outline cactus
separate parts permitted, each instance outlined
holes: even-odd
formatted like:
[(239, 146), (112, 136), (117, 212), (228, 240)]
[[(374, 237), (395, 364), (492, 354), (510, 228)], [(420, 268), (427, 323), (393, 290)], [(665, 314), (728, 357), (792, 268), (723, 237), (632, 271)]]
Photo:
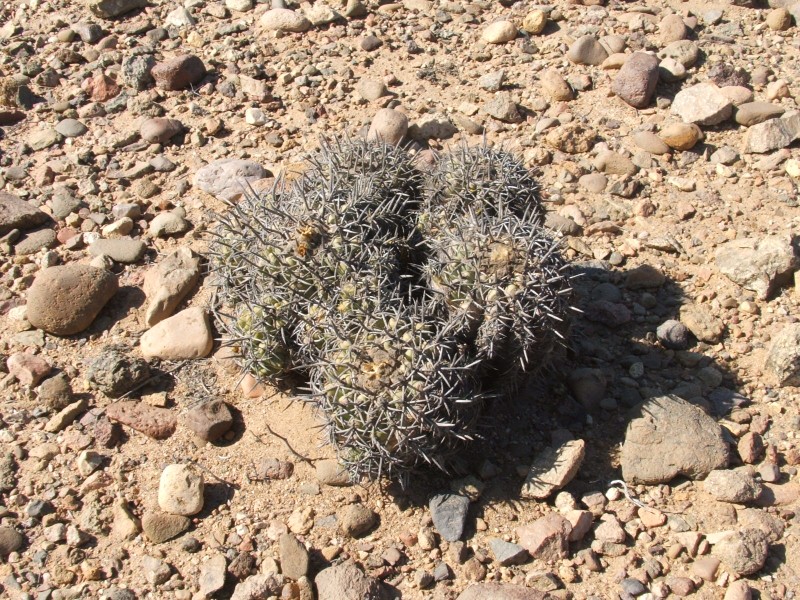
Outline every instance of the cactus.
[(542, 226), (543, 214), (533, 176), (512, 155), (485, 147), (458, 149), (444, 156), (424, 180), (405, 150), (374, 141), (325, 141), (306, 172), (292, 185), (281, 181), (260, 196), (252, 192), (220, 218), (210, 249), (212, 271), (218, 275), (220, 306), (216, 313), (227, 342), (236, 346), (244, 369), (265, 381), (275, 382), (295, 371), (307, 376), (310, 401), (316, 406), (342, 462), (353, 475), (403, 477), (424, 463), (446, 469), (449, 455), (474, 438), (486, 397), (511, 389), (521, 376), (543, 364), (567, 334), (571, 292), (568, 272), (557, 242)]

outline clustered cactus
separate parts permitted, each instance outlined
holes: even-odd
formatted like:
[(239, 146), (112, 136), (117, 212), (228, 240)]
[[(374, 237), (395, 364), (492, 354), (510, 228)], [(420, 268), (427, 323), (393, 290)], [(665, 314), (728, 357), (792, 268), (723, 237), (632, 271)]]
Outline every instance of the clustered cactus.
[(302, 177), (290, 184), (280, 180), (265, 194), (250, 193), (221, 217), (211, 248), (211, 269), (217, 274), (221, 303), (217, 316), (228, 343), (236, 347), (244, 369), (263, 381), (277, 383), (293, 372), (308, 378), (308, 399), (318, 407), (341, 460), (353, 477), (404, 476), (423, 463), (445, 468), (450, 453), (474, 437), (483, 406), (491, 396), (513, 388), (522, 375), (543, 366), (567, 333), (571, 291), (570, 279), (556, 239), (545, 228), (536, 182), (513, 155), (487, 147), (460, 148), (439, 158), (435, 167), (424, 176), (404, 149), (372, 141), (327, 141)]

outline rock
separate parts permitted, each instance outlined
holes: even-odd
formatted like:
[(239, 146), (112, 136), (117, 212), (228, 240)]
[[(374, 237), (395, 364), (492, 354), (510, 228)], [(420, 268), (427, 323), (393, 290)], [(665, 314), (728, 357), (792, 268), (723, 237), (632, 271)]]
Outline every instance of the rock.
[(0, 526), (0, 557), (6, 558), (10, 554), (19, 550), (25, 542), (24, 536), (13, 528), (9, 526)]
[(732, 103), (720, 90), (715, 84), (704, 82), (681, 90), (675, 97), (671, 107), (671, 113), (678, 115), (685, 123), (694, 123), (700, 125), (716, 125), (730, 118), (733, 108)]
[(610, 55), (607, 51), (594, 36), (586, 35), (572, 42), (567, 53), (567, 57), (572, 63), (583, 65), (599, 65)]
[(149, 235), (155, 238), (161, 238), (178, 235), (182, 234), (189, 230), (190, 226), (188, 222), (181, 216), (171, 211), (166, 211), (160, 213), (153, 218), (149, 225), (148, 230)]
[(718, 501), (731, 503), (742, 504), (753, 502), (762, 492), (761, 486), (754, 480), (752, 475), (743, 471), (731, 470), (714, 470), (709, 473), (703, 484), (705, 491), (710, 494)]
[(505, 80), (505, 70), (501, 69), (499, 70), (490, 72), (485, 74), (478, 79), (478, 84), (482, 89), (493, 92), (499, 91), (502, 87)]
[(66, 138), (75, 138), (84, 135), (88, 130), (87, 126), (75, 119), (68, 118), (60, 121), (55, 127), (55, 131)]
[(0, 191), (0, 236), (4, 236), (9, 232), (15, 229), (20, 229), (24, 230), (33, 228), (43, 224), (49, 220), (48, 215), (27, 202), (14, 195)]
[(259, 21), (260, 26), (268, 31), (299, 33), (307, 31), (311, 28), (312, 23), (300, 13), (284, 8), (274, 8), (265, 12), (261, 17)]
[(793, 324), (785, 325), (779, 333), (773, 337), (765, 364), (765, 370), (776, 380), (780, 386), (791, 386), (800, 387), (800, 324)]
[(210, 354), (213, 344), (213, 340), (208, 313), (202, 307), (193, 307), (184, 310), (168, 318), (161, 321), (141, 336), (140, 344), (144, 358), (156, 358), (168, 360), (178, 360), (202, 358)]
[(309, 7), (305, 8), (305, 14), (309, 21), (315, 26), (319, 26), (328, 24), (342, 18), (342, 16), (327, 5), (320, 3), (316, 3)]
[(158, 558), (150, 556), (145, 556), (142, 560), (142, 569), (144, 573), (146, 581), (152, 586), (158, 586), (166, 582), (170, 577), (172, 573), (172, 569), (170, 565)]
[(691, 478), (702, 478), (713, 470), (725, 467), (728, 463), (729, 451), (720, 426), (699, 408), (672, 394), (650, 399), (638, 405), (633, 412), (634, 416), (629, 423), (622, 448), (620, 461), (624, 480), (629, 483), (643, 483), (647, 484), (666, 483), (679, 474)]
[(498, 120), (509, 123), (519, 123), (525, 119), (520, 112), (518, 106), (509, 92), (498, 92), (493, 99), (483, 105), (483, 112)]
[(37, 253), (40, 249), (51, 248), (56, 244), (56, 233), (50, 228), (37, 231), (31, 232), (24, 236), (22, 240), (15, 244), (14, 249), (14, 253), (18, 256), (27, 256)]
[(569, 537), (572, 528), (570, 522), (557, 513), (550, 513), (538, 519), (531, 524), (519, 527), (515, 530), (520, 543), (534, 558), (546, 561), (555, 561), (569, 557)]
[(37, 151), (46, 149), (59, 143), (63, 140), (63, 136), (53, 129), (46, 129), (36, 131), (30, 134), (26, 141), (32, 150)]
[(699, 57), (699, 49), (696, 42), (688, 40), (679, 40), (669, 44), (658, 53), (658, 57), (664, 61), (664, 59), (671, 59), (682, 65), (685, 68), (689, 68), (695, 64)]
[[(134, 55), (124, 58), (121, 65), (120, 78), (122, 83), (136, 91), (144, 91), (154, 80), (151, 72), (156, 64), (156, 60), (152, 55), (148, 54), (142, 55)], [(107, 97), (107, 94), (102, 95)]]
[(579, 368), (571, 371), (568, 380), (568, 385), (571, 392), (576, 399), (588, 410), (592, 410), (596, 408), (605, 395), (607, 383), (606, 378), (602, 370), (590, 368)]
[(523, 564), (529, 560), (530, 556), (525, 548), (517, 544), (510, 543), (498, 538), (489, 538), (489, 545), (496, 562), (503, 566), (519, 565)]
[(783, 7), (777, 8), (769, 12), (765, 20), (770, 29), (774, 31), (787, 31), (792, 25), (792, 15), (786, 8)]
[(429, 508), (434, 526), (438, 532), (446, 541), (453, 542), (458, 541), (462, 536), (469, 506), (469, 498), (456, 494), (439, 494), (432, 497), (429, 502)]
[(689, 31), (681, 16), (673, 13), (666, 16), (661, 20), (658, 27), (659, 31), (659, 36), (662, 42), (667, 44), (673, 42), (683, 40), (687, 37)]
[(61, 410), (73, 401), (71, 385), (68, 377), (63, 373), (59, 373), (51, 377), (44, 380), (38, 388), (38, 399), (47, 407), (54, 410)]
[(536, 9), (538, 10), (533, 10), (527, 14), (522, 23), (522, 29), (526, 32), (532, 35), (537, 35), (543, 32), (546, 26), (548, 19), (545, 11)]
[(384, 600), (385, 595), (379, 581), (365, 574), (353, 562), (349, 561), (321, 570), (314, 579), (320, 600)]
[(183, 131), (183, 126), (181, 122), (175, 119), (158, 117), (147, 119), (141, 123), (139, 132), (142, 139), (150, 143), (164, 144)]
[(90, 10), (97, 16), (108, 19), (112, 19), (123, 15), (137, 9), (146, 7), (148, 3), (147, 0), (88, 0), (87, 3)]
[(724, 566), (737, 576), (742, 577), (754, 574), (764, 566), (768, 553), (768, 544), (762, 531), (755, 529), (746, 529), (739, 531), (734, 531), (720, 540), (713, 546), (712, 554), (721, 560)]
[(680, 310), (680, 320), (698, 340), (714, 344), (718, 343), (721, 339), (725, 329), (723, 322), (711, 312), (707, 306), (703, 305), (690, 304), (682, 306)]
[(88, 248), (90, 255), (94, 257), (107, 256), (116, 262), (126, 264), (133, 264), (139, 262), (143, 257), (147, 247), (143, 241), (129, 238), (116, 238), (114, 239), (99, 239), (92, 243)]
[(642, 52), (635, 52), (625, 62), (612, 83), (612, 91), (629, 105), (635, 108), (644, 108), (649, 104), (655, 91), (659, 76), (658, 71), (659, 60), (653, 55)]
[(743, 153), (764, 153), (779, 149), (784, 148), (800, 138), (800, 111), (792, 111), (779, 118), (771, 119), (752, 126), (746, 132), (743, 143)]
[(174, 432), (177, 425), (177, 419), (170, 410), (153, 406), (139, 401), (120, 401), (106, 407), (106, 415), (110, 420), (118, 422), (157, 440), (169, 438)]
[(18, 352), (11, 355), (6, 362), (8, 373), (14, 377), (21, 384), (32, 388), (38, 385), (50, 372), (52, 368), (49, 363), (40, 356), (24, 352)]
[(633, 290), (640, 290), (644, 289), (657, 288), (662, 286), (666, 280), (665, 275), (657, 268), (646, 264), (642, 264), (630, 270), (626, 273), (625, 284), (626, 288)]
[(479, 584), (473, 584), (458, 596), (456, 600), (546, 600), (549, 596), (545, 593), (536, 589), (505, 583), (481, 583)]
[(87, 409), (87, 401), (82, 398), (68, 405), (50, 419), (45, 425), (45, 431), (52, 433), (56, 433), (62, 430), (74, 421), (76, 417)]
[(576, 476), (584, 457), (585, 445), (584, 440), (571, 440), (556, 448), (549, 447), (538, 454), (535, 461), (531, 467), (522, 488), (521, 495), (525, 497), (544, 499), (550, 496), (552, 492), (565, 486)]
[(159, 544), (174, 538), (186, 531), (190, 524), (190, 519), (184, 516), (164, 513), (145, 512), (142, 518), (142, 529), (147, 538), (154, 543)]
[(111, 78), (99, 71), (91, 78), (85, 81), (82, 86), (94, 102), (107, 102), (119, 95), (121, 90), (120, 86)]
[(232, 159), (218, 159), (197, 170), (192, 184), (205, 192), (226, 201), (232, 202), (240, 199), (246, 190), (247, 183), (268, 177), (270, 173), (259, 164), (248, 160)]
[(599, 171), (610, 175), (631, 176), (636, 173), (637, 168), (628, 157), (616, 152), (609, 150), (600, 151), (593, 162), (594, 167)]
[(517, 35), (517, 28), (511, 21), (505, 20), (501, 20), (490, 24), (484, 30), (481, 37), (484, 42), (492, 44), (501, 44), (506, 43), (515, 39)]
[(459, 131), (452, 122), (444, 115), (440, 113), (427, 113), (421, 117), (418, 121), (409, 127), (408, 136), (414, 140), (423, 142), (432, 139), (436, 139), (441, 140), (450, 138)]
[(214, 400), (198, 405), (187, 412), (184, 418), (185, 425), (199, 437), (204, 440), (211, 442), (216, 441), (228, 432), (233, 424), (233, 417), (226, 403), (220, 400)]
[(583, 188), (592, 193), (600, 193), (604, 191), (608, 184), (608, 178), (601, 173), (590, 173), (579, 177), (579, 183)]
[(791, 281), (792, 274), (800, 265), (800, 261), (796, 255), (790, 239), (786, 236), (765, 236), (760, 238), (749, 238), (732, 240), (719, 247), (715, 256), (715, 263), (720, 272), (742, 287), (756, 292), (760, 299), (767, 299), (780, 286)]
[(131, 355), (129, 351), (121, 347), (111, 346), (102, 351), (99, 355), (89, 362), (86, 372), (86, 379), (93, 384), (105, 395), (112, 398), (118, 398), (135, 389), (150, 378), (150, 369), (147, 362)]
[(578, 123), (571, 122), (569, 123), (549, 130), (545, 138), (546, 142), (552, 147), (568, 154), (580, 154), (590, 151), (594, 145), (594, 141), (597, 135), (595, 131)]
[(151, 74), (155, 81), (157, 87), (167, 91), (174, 91), (186, 89), (200, 82), (206, 76), (206, 69), (201, 59), (193, 55), (182, 55), (157, 64), (151, 69)]
[(215, 554), (201, 564), (200, 568), (199, 585), (199, 593), (203, 598), (207, 598), (223, 588), (225, 584), (227, 565), (227, 560), (223, 554)]
[(142, 528), (141, 522), (131, 513), (127, 502), (123, 498), (119, 498), (114, 502), (113, 511), (113, 521), (111, 527), (111, 537), (117, 540), (124, 540), (128, 541), (133, 539), (138, 535)]
[(346, 469), (335, 459), (325, 459), (316, 462), (316, 477), (321, 484), (338, 487), (345, 487), (353, 484)]
[(166, 513), (187, 516), (195, 515), (202, 510), (204, 502), (204, 483), (202, 474), (193, 466), (185, 464), (171, 464), (164, 469), (160, 477), (158, 495), (158, 502), (161, 509)]
[(703, 137), (702, 132), (697, 125), (693, 124), (679, 123), (673, 123), (662, 129), (659, 136), (664, 143), (671, 148), (679, 150), (689, 150)]
[(572, 89), (563, 77), (554, 69), (545, 69), (540, 76), (539, 82), (545, 94), (555, 101), (569, 101), (574, 99), (574, 93)]
[(675, 320), (668, 320), (657, 327), (656, 334), (659, 341), (666, 348), (674, 350), (682, 350), (688, 347), (689, 341), (689, 331), (687, 327), (679, 321)]
[(279, 596), (284, 585), (285, 581), (283, 576), (272, 572), (267, 573), (252, 575), (237, 585), (233, 593), (230, 597), (230, 600), (262, 600)]
[(387, 89), (385, 84), (381, 81), (370, 79), (361, 79), (356, 86), (356, 90), (362, 98), (368, 101), (375, 101), (387, 94)]
[(749, 127), (779, 117), (785, 113), (785, 108), (779, 105), (768, 102), (758, 102), (748, 102), (738, 105), (734, 117), (735, 121), (739, 124)]
[(343, 507), (337, 511), (337, 519), (339, 528), (345, 535), (355, 538), (363, 536), (375, 526), (378, 520), (378, 515), (368, 508), (361, 504), (350, 504)]
[(408, 119), (406, 115), (394, 109), (389, 108), (385, 108), (378, 111), (373, 119), (367, 134), (367, 140), (380, 140), (390, 145), (398, 145), (404, 138), (408, 130)]
[(731, 583), (725, 593), (724, 600), (753, 600), (752, 591), (746, 580), (738, 580)]
[(291, 579), (296, 580), (308, 575), (309, 559), (309, 555), (305, 546), (295, 538), (295, 536), (289, 533), (284, 533), (279, 540), (279, 549), (281, 569), (282, 574)]
[(118, 289), (117, 278), (108, 271), (76, 263), (52, 267), (40, 270), (27, 294), (26, 317), (33, 326), (55, 335), (71, 335), (82, 331), (91, 325), (97, 315)]

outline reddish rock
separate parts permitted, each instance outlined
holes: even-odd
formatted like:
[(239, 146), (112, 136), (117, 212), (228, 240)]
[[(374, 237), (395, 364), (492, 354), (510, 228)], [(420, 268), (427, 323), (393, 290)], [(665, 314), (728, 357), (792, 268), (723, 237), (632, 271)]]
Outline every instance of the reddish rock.
[(176, 417), (170, 410), (156, 407), (137, 401), (121, 401), (109, 405), (106, 409), (106, 414), (109, 419), (118, 422), (155, 439), (166, 439), (174, 433), (177, 423)]
[(751, 431), (743, 435), (740, 439), (737, 445), (737, 449), (742, 461), (746, 464), (755, 464), (759, 462), (764, 455), (764, 445), (762, 437), (757, 433)]
[(145, 120), (140, 127), (140, 135), (142, 139), (150, 143), (164, 144), (176, 135), (183, 131), (183, 126), (181, 122), (175, 119), (156, 117)]
[(569, 551), (568, 542), (572, 527), (569, 521), (557, 513), (550, 513), (531, 524), (519, 527), (516, 531), (521, 546), (528, 550), (532, 557), (547, 561), (554, 561), (568, 557)]
[(233, 423), (233, 418), (227, 404), (220, 400), (215, 400), (203, 404), (188, 411), (185, 417), (185, 425), (202, 439), (211, 442), (215, 441), (229, 431)]
[(29, 353), (20, 352), (12, 355), (8, 358), (7, 363), (8, 372), (12, 375), (22, 384), (27, 386), (34, 387), (39, 384), (50, 371), (51, 367), (43, 358)]
[(159, 88), (170, 91), (185, 89), (199, 82), (206, 74), (206, 69), (201, 59), (193, 55), (184, 55), (160, 63), (153, 67), (151, 73)]
[(642, 52), (635, 52), (627, 59), (614, 80), (612, 86), (612, 91), (629, 105), (636, 108), (645, 108), (649, 103), (656, 89), (659, 77), (658, 72), (658, 66), (659, 62), (656, 56)]
[(84, 81), (81, 87), (88, 93), (93, 101), (98, 102), (105, 102), (117, 96), (120, 92), (121, 88), (115, 81), (101, 72), (98, 73)]

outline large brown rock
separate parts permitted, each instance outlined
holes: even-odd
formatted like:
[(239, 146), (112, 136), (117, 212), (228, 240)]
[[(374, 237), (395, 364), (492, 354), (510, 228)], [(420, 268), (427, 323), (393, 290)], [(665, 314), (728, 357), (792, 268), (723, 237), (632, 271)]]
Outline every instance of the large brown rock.
[(36, 327), (54, 335), (71, 335), (82, 331), (91, 325), (97, 315), (118, 289), (117, 277), (108, 271), (82, 264), (74, 264), (50, 267), (42, 270), (37, 276), (28, 293), (26, 313), (30, 323)]
[(658, 81), (658, 69), (659, 61), (656, 56), (642, 52), (635, 52), (627, 59), (614, 80), (612, 86), (612, 91), (629, 105), (636, 108), (643, 108), (648, 105), (656, 89)]
[(666, 483), (679, 474), (693, 479), (704, 477), (713, 470), (726, 467), (729, 459), (729, 450), (720, 426), (709, 416), (698, 407), (674, 395), (668, 395), (649, 399), (633, 409), (633, 417), (628, 426), (621, 454), (622, 475), (626, 482), (647, 484)]
[(110, 420), (118, 422), (144, 434), (154, 439), (166, 439), (174, 433), (177, 425), (177, 420), (174, 414), (170, 410), (153, 406), (136, 400), (127, 400), (113, 403), (106, 408), (106, 415)]
[(185, 89), (199, 82), (206, 74), (206, 69), (201, 59), (193, 55), (183, 55), (163, 62), (158, 64), (152, 69), (151, 73), (156, 82), (157, 87), (170, 91)]

